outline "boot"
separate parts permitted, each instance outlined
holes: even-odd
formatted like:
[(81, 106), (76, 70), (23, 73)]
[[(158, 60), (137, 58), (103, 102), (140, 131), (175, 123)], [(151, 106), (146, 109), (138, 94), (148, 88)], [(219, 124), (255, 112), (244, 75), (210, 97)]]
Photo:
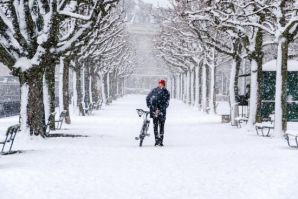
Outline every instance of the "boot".
[(160, 140), (159, 139), (155, 139), (155, 146), (159, 146), (160, 144)]
[(159, 144), (160, 148), (161, 147), (165, 146), (163, 144), (163, 140), (160, 139)]

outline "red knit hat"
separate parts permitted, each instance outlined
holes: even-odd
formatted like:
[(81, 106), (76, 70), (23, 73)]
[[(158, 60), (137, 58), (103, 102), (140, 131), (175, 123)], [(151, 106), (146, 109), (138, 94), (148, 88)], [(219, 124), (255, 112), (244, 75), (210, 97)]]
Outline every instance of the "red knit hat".
[(159, 84), (163, 84), (165, 86), (166, 85), (166, 81), (165, 80), (161, 80), (160, 79)]

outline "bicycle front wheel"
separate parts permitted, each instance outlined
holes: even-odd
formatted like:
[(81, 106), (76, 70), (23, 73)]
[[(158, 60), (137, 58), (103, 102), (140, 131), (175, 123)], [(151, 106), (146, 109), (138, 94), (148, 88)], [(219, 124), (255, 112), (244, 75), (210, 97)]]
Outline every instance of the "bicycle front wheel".
[(144, 138), (140, 138), (139, 146), (142, 147)]

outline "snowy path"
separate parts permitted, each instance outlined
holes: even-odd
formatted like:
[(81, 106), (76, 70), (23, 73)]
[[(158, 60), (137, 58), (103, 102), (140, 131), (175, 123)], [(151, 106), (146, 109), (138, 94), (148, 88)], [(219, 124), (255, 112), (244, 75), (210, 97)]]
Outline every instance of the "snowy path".
[[(224, 124), (219, 124), (219, 117), (203, 115), (181, 103), (176, 101), (171, 102), (168, 119), (166, 125), (165, 148), (153, 148), (153, 137), (145, 141), (145, 147), (139, 149), (134, 138), (138, 132), (142, 122), (137, 116), (135, 108), (144, 107), (144, 96), (128, 96), (115, 102), (104, 110), (96, 112), (94, 116), (82, 117), (74, 117), (72, 126), (64, 126), (63, 133), (90, 135), (88, 138), (53, 138), (44, 140), (39, 138), (29, 140), (27, 136), (18, 136), (15, 148), (25, 150), (25, 153), (8, 156), (0, 156), (0, 199), (134, 199), (257, 199), (291, 199), (297, 198), (298, 172), (298, 152), (288, 148), (284, 142), (278, 138), (269, 139), (257, 137), (251, 132), (246, 132), (242, 129), (236, 129)], [(18, 118), (0, 119), (0, 128), (1, 132)]]

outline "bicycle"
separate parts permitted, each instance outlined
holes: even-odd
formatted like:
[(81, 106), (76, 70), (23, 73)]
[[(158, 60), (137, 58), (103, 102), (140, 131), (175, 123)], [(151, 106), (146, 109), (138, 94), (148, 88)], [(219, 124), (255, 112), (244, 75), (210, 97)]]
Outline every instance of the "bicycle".
[(142, 110), (143, 109), (137, 109), (137, 112), (140, 118), (141, 117), (143, 116), (143, 124), (141, 129), (140, 134), (137, 138), (136, 136), (135, 139), (140, 141), (139, 144), (140, 147), (142, 147), (144, 139), (146, 139), (144, 138), (151, 135), (148, 132), (150, 124), (150, 119), (148, 117), (150, 113), (150, 112)]

